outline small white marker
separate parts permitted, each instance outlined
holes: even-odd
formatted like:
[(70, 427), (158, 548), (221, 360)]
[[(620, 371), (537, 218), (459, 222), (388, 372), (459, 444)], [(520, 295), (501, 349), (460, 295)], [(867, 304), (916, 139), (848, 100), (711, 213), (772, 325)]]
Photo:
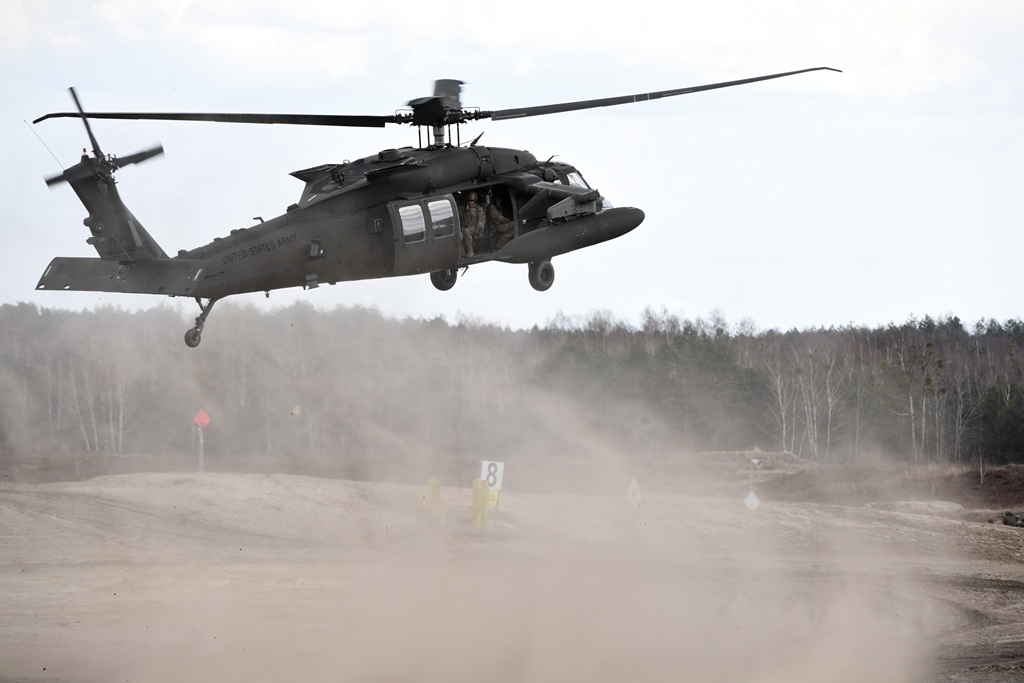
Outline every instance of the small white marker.
[(642, 499), (642, 497), (635, 475), (632, 479), (627, 492), (626, 497), (628, 501), (639, 503)]

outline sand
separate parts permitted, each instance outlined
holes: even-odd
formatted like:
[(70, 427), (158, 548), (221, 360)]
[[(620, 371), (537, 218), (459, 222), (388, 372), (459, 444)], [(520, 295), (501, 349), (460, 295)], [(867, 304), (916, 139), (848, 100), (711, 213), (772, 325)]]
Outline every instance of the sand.
[(426, 486), (375, 484), (298, 476), (209, 473), (117, 475), (73, 483), (0, 485), (0, 681), (317, 681), (530, 682), (716, 681), (800, 682), (1009, 681), (1024, 678), (1024, 530), (941, 515), (852, 507), (764, 502), (751, 514), (740, 499), (646, 494), (639, 503), (626, 501), (627, 479), (619, 496), (523, 494), (505, 490), (486, 528), (473, 529), (469, 487), (443, 487), (444, 525), (427, 525)]

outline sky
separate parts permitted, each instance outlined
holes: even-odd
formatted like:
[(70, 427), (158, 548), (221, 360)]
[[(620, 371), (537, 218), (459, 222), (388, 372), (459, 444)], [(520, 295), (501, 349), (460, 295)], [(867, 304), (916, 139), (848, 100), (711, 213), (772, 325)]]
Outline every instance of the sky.
[[(0, 123), (7, 159), (0, 172), (8, 218), (0, 228), (0, 303), (33, 302), (50, 308), (144, 307), (172, 301), (152, 296), (34, 291), (37, 280), (53, 256), (95, 256), (81, 222), (87, 214), (68, 184), (48, 188), (42, 180), (75, 163), (87, 139), (80, 122), (67, 118), (30, 125), (41, 114), (73, 109), (67, 88), (74, 85), (87, 111), (198, 111), (386, 115), (431, 92), (436, 78), (463, 80), (462, 104), (491, 110), (642, 93), (822, 66), (840, 69), (648, 102), (519, 120), (474, 122), (463, 129), (461, 138), (571, 162), (613, 205), (641, 207), (647, 218), (623, 238), (554, 258), (554, 287), (541, 294), (528, 285), (526, 266), (492, 263), (472, 267), (450, 292), (438, 292), (424, 275), (237, 296), (233, 300), (267, 309), (303, 299), (318, 307), (365, 305), (390, 316), (488, 322), (517, 329), (600, 314), (635, 325), (646, 308), (691, 319), (716, 315), (763, 330), (900, 323), (911, 317), (957, 315), (968, 327), (980, 319), (1022, 318), (1021, 269), (1024, 240), (1024, 2), (935, 0), (746, 0), (659, 2), (392, 2), (386, 3), (153, 0), (0, 0)], [(167, 253), (175, 253), (284, 212), (304, 186), (289, 172), (418, 143), (415, 128), (356, 129), (180, 122), (94, 121), (92, 127), (104, 152), (126, 155), (161, 142), (166, 155), (118, 172), (120, 196)], [(194, 301), (176, 298), (172, 304), (192, 315)]]

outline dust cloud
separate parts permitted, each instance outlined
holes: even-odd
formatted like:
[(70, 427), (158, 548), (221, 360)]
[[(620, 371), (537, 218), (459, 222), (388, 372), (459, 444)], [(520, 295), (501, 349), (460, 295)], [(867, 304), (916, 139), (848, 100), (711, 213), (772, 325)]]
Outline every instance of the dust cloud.
[[(1, 485), (0, 681), (369, 680), (530, 682), (549, 681), (855, 682), (894, 683), (934, 680), (938, 649), (972, 618), (969, 611), (920, 575), (958, 575), (978, 547), (965, 541), (964, 522), (873, 510), (764, 501), (753, 513), (742, 505), (752, 476), (749, 453), (697, 454), (680, 449), (681, 430), (621, 395), (581, 394), (533, 347), (528, 334), (501, 334), (491, 329), (411, 326), (407, 334), (375, 317), (342, 320), (347, 335), (338, 336), (334, 318), (298, 308), (278, 331), (261, 318), (228, 308), (215, 336), (212, 324), (198, 352), (168, 351), (160, 406), (188, 417), (200, 401), (212, 417), (204, 473), (196, 473), (190, 448), (175, 449), (132, 433), (138, 455), (77, 454), (24, 457), (37, 471)], [(469, 485), (484, 459), (505, 462), (505, 489), (485, 528), (473, 528)], [(441, 478), (444, 525), (428, 525), (425, 480)], [(763, 463), (755, 482), (792, 455), (757, 453)], [(641, 485), (642, 501), (625, 498), (632, 477)], [(997, 563), (1004, 556), (990, 548), (982, 560)]]
[(941, 627), (928, 597), (905, 576), (914, 563), (934, 556), (927, 533), (880, 531), (877, 518), (768, 503), (748, 529), (751, 515), (737, 500), (668, 495), (646, 496), (638, 505), (618, 496), (504, 493), (488, 527), (472, 528), (468, 488), (444, 488), (445, 525), (427, 526), (423, 487), (365, 483), (298, 476), (214, 474), (117, 475), (75, 484), (5, 485), (0, 492), (6, 538), (0, 656), (5, 675), (20, 680), (278, 680), (301, 677), (305, 680), (536, 681), (563, 680), (614, 681), (917, 681), (931, 652), (926, 639)]

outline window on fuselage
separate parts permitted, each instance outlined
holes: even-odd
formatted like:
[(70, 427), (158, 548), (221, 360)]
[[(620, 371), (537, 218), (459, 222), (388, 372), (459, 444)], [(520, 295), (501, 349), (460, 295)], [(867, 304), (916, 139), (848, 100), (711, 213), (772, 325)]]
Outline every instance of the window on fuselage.
[(579, 172), (572, 172), (567, 175), (569, 186), (584, 189), (591, 189)]
[(423, 209), (420, 205), (400, 206), (398, 210), (402, 226), (405, 243), (423, 241), (425, 238), (425, 229), (426, 225), (425, 216)]
[(453, 235), (455, 231), (455, 225), (454, 210), (451, 201), (445, 199), (441, 200), (432, 200), (426, 205), (430, 215), (432, 229), (433, 238), (447, 237)]

